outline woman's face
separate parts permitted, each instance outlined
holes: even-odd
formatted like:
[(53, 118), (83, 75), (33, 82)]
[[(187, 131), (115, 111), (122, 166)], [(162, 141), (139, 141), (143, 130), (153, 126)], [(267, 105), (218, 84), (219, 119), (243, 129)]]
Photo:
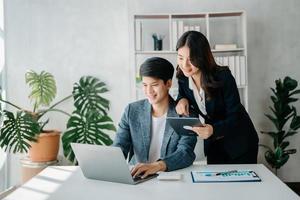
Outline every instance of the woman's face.
[(185, 46), (184, 46), (180, 48), (179, 47), (178, 52), (177, 61), (178, 65), (186, 77), (192, 77), (190, 76), (194, 75), (199, 72), (199, 69), (193, 65), (190, 61), (190, 51), (189, 47)]

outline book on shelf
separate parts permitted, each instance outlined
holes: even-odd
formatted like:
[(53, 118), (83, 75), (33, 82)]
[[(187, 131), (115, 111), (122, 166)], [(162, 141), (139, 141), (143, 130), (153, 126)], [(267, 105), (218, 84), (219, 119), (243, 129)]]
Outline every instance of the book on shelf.
[(176, 50), (176, 46), (178, 38), (177, 22), (178, 21), (173, 20), (175, 21), (172, 21), (172, 42), (173, 46), (172, 44), (172, 49), (175, 51)]
[(231, 72), (234, 77), (235, 77), (235, 57), (233, 56), (229, 56), (228, 59), (228, 65)]
[(240, 59), (240, 65), (241, 71), (240, 69), (241, 75), (241, 85), (246, 85), (246, 58), (245, 56), (241, 56)]
[(201, 30), (200, 25), (195, 25), (194, 28), (194, 30), (200, 32)]
[(189, 26), (189, 30), (192, 31), (196, 30), (195, 29), (195, 27), (193, 26)]
[(138, 51), (142, 50), (142, 22), (138, 20), (136, 20), (135, 27), (135, 34), (136, 38), (135, 43), (135, 47), (136, 51)]
[(237, 45), (235, 44), (216, 44), (215, 46), (215, 50), (225, 50), (236, 49), (237, 47)]
[(223, 59), (223, 65), (225, 66), (229, 66), (229, 63), (228, 56), (224, 56)]
[(240, 70), (241, 72), (240, 67), (240, 56), (235, 56), (235, 77), (236, 83), (238, 86), (241, 85), (240, 76), (241, 75)]
[(216, 56), (215, 59), (216, 63), (221, 66), (228, 66), (230, 70), (236, 81), (236, 84), (239, 86), (245, 86), (246, 84), (246, 79), (247, 75), (246, 68), (246, 57), (244, 56)]
[(185, 33), (185, 32), (189, 31), (189, 26), (185, 25), (183, 28), (183, 32)]
[(181, 37), (184, 32), (183, 25), (183, 21), (181, 20), (179, 21), (178, 22), (178, 39)]

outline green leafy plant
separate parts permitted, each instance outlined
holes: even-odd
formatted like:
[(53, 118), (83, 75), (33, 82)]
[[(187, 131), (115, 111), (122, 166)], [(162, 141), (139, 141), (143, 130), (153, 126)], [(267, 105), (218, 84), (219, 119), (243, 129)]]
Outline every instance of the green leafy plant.
[[(22, 153), (27, 152), (30, 147), (30, 142), (37, 142), (37, 137), (43, 130), (49, 120), (44, 121), (40, 119), (49, 112), (54, 111), (68, 115), (70, 117), (67, 124), (67, 130), (62, 138), (64, 153), (68, 159), (74, 162), (74, 155), (70, 147), (70, 142), (111, 145), (112, 141), (109, 136), (104, 132), (109, 131), (116, 131), (112, 119), (107, 114), (109, 107), (109, 101), (100, 95), (108, 91), (105, 84), (95, 77), (89, 76), (85, 76), (80, 78), (79, 82), (74, 84), (73, 91), (70, 95), (55, 103), (50, 106), (56, 95), (56, 84), (54, 78), (50, 73), (43, 71), (39, 74), (31, 70), (25, 74), (26, 83), (30, 86), (31, 90), (29, 98), (33, 104), (33, 110), (28, 110), (23, 108), (1, 98), (0, 101), (16, 108), (16, 113), (5, 110), (1, 112), (1, 116), (3, 123), (1, 127), (0, 138), (0, 147), (7, 151), (18, 152)], [(64, 111), (56, 108), (56, 106), (73, 97), (74, 99), (74, 105), (75, 109), (71, 115)]]
[(105, 145), (111, 145), (112, 141), (109, 136), (105, 134), (104, 130), (109, 131), (116, 131), (116, 130), (112, 122), (111, 118), (107, 116), (107, 111), (109, 108), (109, 101), (101, 96), (101, 94), (108, 91), (104, 83), (92, 77), (88, 76), (80, 79), (79, 83), (75, 83), (73, 88), (74, 104), (76, 108), (69, 120), (68, 120), (66, 133), (65, 131), (62, 138), (64, 154), (71, 162), (75, 162), (75, 157), (71, 147), (71, 143), (81, 143)]
[(266, 145), (260, 145), (268, 149), (265, 153), (265, 158), (272, 168), (274, 168), (277, 175), (277, 170), (287, 162), (290, 154), (295, 154), (297, 149), (287, 149), (290, 143), (287, 140), (287, 138), (294, 135), (298, 133), (297, 131), (300, 127), (300, 117), (297, 113), (296, 108), (291, 104), (297, 101), (299, 99), (294, 97), (294, 95), (299, 94), (300, 90), (296, 90), (298, 85), (297, 81), (289, 77), (284, 77), (283, 83), (280, 79), (275, 81), (276, 88), (271, 88), (273, 95), (270, 97), (274, 105), (269, 107), (273, 114), (265, 114), (266, 117), (271, 120), (275, 127), (277, 131), (261, 131), (262, 134), (266, 134), (272, 138), (273, 142), (273, 148)]

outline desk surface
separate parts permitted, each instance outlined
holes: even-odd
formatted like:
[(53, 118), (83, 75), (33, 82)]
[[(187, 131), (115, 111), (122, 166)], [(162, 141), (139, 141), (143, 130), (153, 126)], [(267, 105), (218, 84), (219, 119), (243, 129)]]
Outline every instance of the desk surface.
[[(194, 165), (188, 168), (176, 171), (184, 175), (180, 181), (161, 181), (154, 179), (135, 185), (129, 185), (86, 179), (79, 168), (74, 166), (58, 166), (48, 167), (35, 177), (23, 185), (10, 195), (5, 198), (7, 200), (20, 200), (24, 199), (37, 200), (66, 200), (64, 199), (76, 200), (89, 199), (87, 200), (100, 199), (107, 200), (116, 199), (128, 200), (155, 199), (171, 200), (196, 199), (207, 199), (211, 200), (228, 199), (251, 200), (255, 199), (268, 200), (289, 200), (300, 199), (300, 197), (290, 189), (281, 181), (267, 169), (264, 165), (259, 164), (257, 165)], [(190, 173), (193, 170), (230, 170), (232, 169), (250, 169), (255, 171), (261, 178), (263, 182), (229, 183), (193, 183)]]

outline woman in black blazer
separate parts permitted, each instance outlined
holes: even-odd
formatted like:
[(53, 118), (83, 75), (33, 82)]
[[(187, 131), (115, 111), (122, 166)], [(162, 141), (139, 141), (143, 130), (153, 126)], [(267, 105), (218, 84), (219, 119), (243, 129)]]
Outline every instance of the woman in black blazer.
[(217, 65), (212, 54), (208, 41), (202, 33), (194, 31), (188, 31), (182, 35), (177, 44), (178, 57), (177, 75), (179, 88), (179, 92), (176, 109), (177, 113), (183, 115), (190, 115), (189, 110), (191, 110), (200, 117), (205, 125), (202, 127), (193, 127), (193, 131), (204, 140), (204, 151), (207, 157), (207, 164), (244, 164), (257, 163), (258, 143), (258, 136), (250, 117), (241, 103), (237, 86), (235, 80), (228, 67)]

